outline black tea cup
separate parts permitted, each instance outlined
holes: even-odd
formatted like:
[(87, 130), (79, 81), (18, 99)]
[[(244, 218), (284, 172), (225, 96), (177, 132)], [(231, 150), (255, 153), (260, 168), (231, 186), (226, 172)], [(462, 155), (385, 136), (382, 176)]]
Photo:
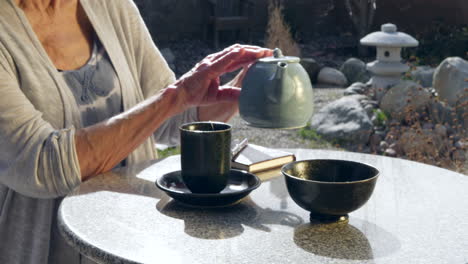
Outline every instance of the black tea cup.
[(230, 150), (231, 140), (231, 125), (220, 122), (196, 122), (192, 123), (184, 124), (180, 127), (181, 139), (181, 172), (183, 180), (188, 189), (194, 193), (218, 193), (226, 187), (231, 167), (231, 154)]

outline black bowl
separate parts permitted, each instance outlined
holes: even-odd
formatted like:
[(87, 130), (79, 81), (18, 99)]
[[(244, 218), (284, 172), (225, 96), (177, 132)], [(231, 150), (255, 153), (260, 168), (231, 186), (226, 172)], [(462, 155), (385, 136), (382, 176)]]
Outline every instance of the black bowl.
[(349, 217), (347, 214), (359, 208), (367, 202), (373, 192), (379, 173), (377, 169), (369, 165), (352, 161), (324, 159), (319, 159), (315, 160), (307, 160), (292, 162), (283, 166), (281, 171), (285, 177), (287, 187), (290, 197), (301, 207), (310, 212), (311, 221), (316, 220), (323, 222), (345, 220)]

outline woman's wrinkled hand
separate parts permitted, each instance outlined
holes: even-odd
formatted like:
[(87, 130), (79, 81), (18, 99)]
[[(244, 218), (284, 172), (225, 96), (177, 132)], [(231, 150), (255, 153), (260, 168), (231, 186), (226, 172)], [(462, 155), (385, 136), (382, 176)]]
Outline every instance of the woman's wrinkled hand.
[[(236, 44), (225, 49), (217, 53), (209, 55), (201, 61), (191, 70), (182, 76), (172, 87), (177, 90), (177, 97), (181, 100), (183, 109), (196, 106), (202, 106), (224, 102), (237, 101), (240, 94), (240, 85), (248, 67), (250, 65), (260, 58), (273, 55), (270, 49), (253, 46), (242, 45)], [(220, 86), (220, 76), (226, 73), (235, 71), (241, 68), (245, 69), (231, 82), (228, 85)]]

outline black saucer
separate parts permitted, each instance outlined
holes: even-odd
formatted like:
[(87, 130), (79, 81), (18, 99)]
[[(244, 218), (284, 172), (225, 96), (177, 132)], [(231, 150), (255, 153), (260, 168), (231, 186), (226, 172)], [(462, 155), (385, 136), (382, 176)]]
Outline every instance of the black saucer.
[(169, 196), (178, 201), (188, 205), (208, 207), (222, 206), (226, 206), (234, 204), (249, 194), (253, 190), (257, 188), (261, 183), (258, 177), (245, 171), (235, 170), (231, 170), (227, 185), (220, 193), (192, 193), (185, 185), (182, 178), (181, 172), (180, 170), (169, 173), (163, 175), (156, 180), (157, 187), (166, 192)]

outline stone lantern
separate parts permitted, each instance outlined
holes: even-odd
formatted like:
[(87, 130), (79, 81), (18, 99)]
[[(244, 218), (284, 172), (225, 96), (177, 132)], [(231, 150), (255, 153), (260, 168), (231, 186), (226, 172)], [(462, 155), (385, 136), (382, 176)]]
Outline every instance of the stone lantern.
[(393, 24), (385, 24), (381, 26), (381, 31), (372, 33), (359, 40), (362, 45), (375, 46), (377, 51), (377, 60), (367, 64), (367, 69), (372, 73), (372, 77), (370, 81), (372, 87), (376, 88), (376, 96), (379, 101), (385, 93), (387, 89), (397, 84), (401, 81), (401, 75), (409, 70), (409, 66), (401, 62), (401, 49), (404, 47), (414, 47), (418, 46), (418, 41), (406, 33), (401, 32), (397, 32), (397, 27)]

